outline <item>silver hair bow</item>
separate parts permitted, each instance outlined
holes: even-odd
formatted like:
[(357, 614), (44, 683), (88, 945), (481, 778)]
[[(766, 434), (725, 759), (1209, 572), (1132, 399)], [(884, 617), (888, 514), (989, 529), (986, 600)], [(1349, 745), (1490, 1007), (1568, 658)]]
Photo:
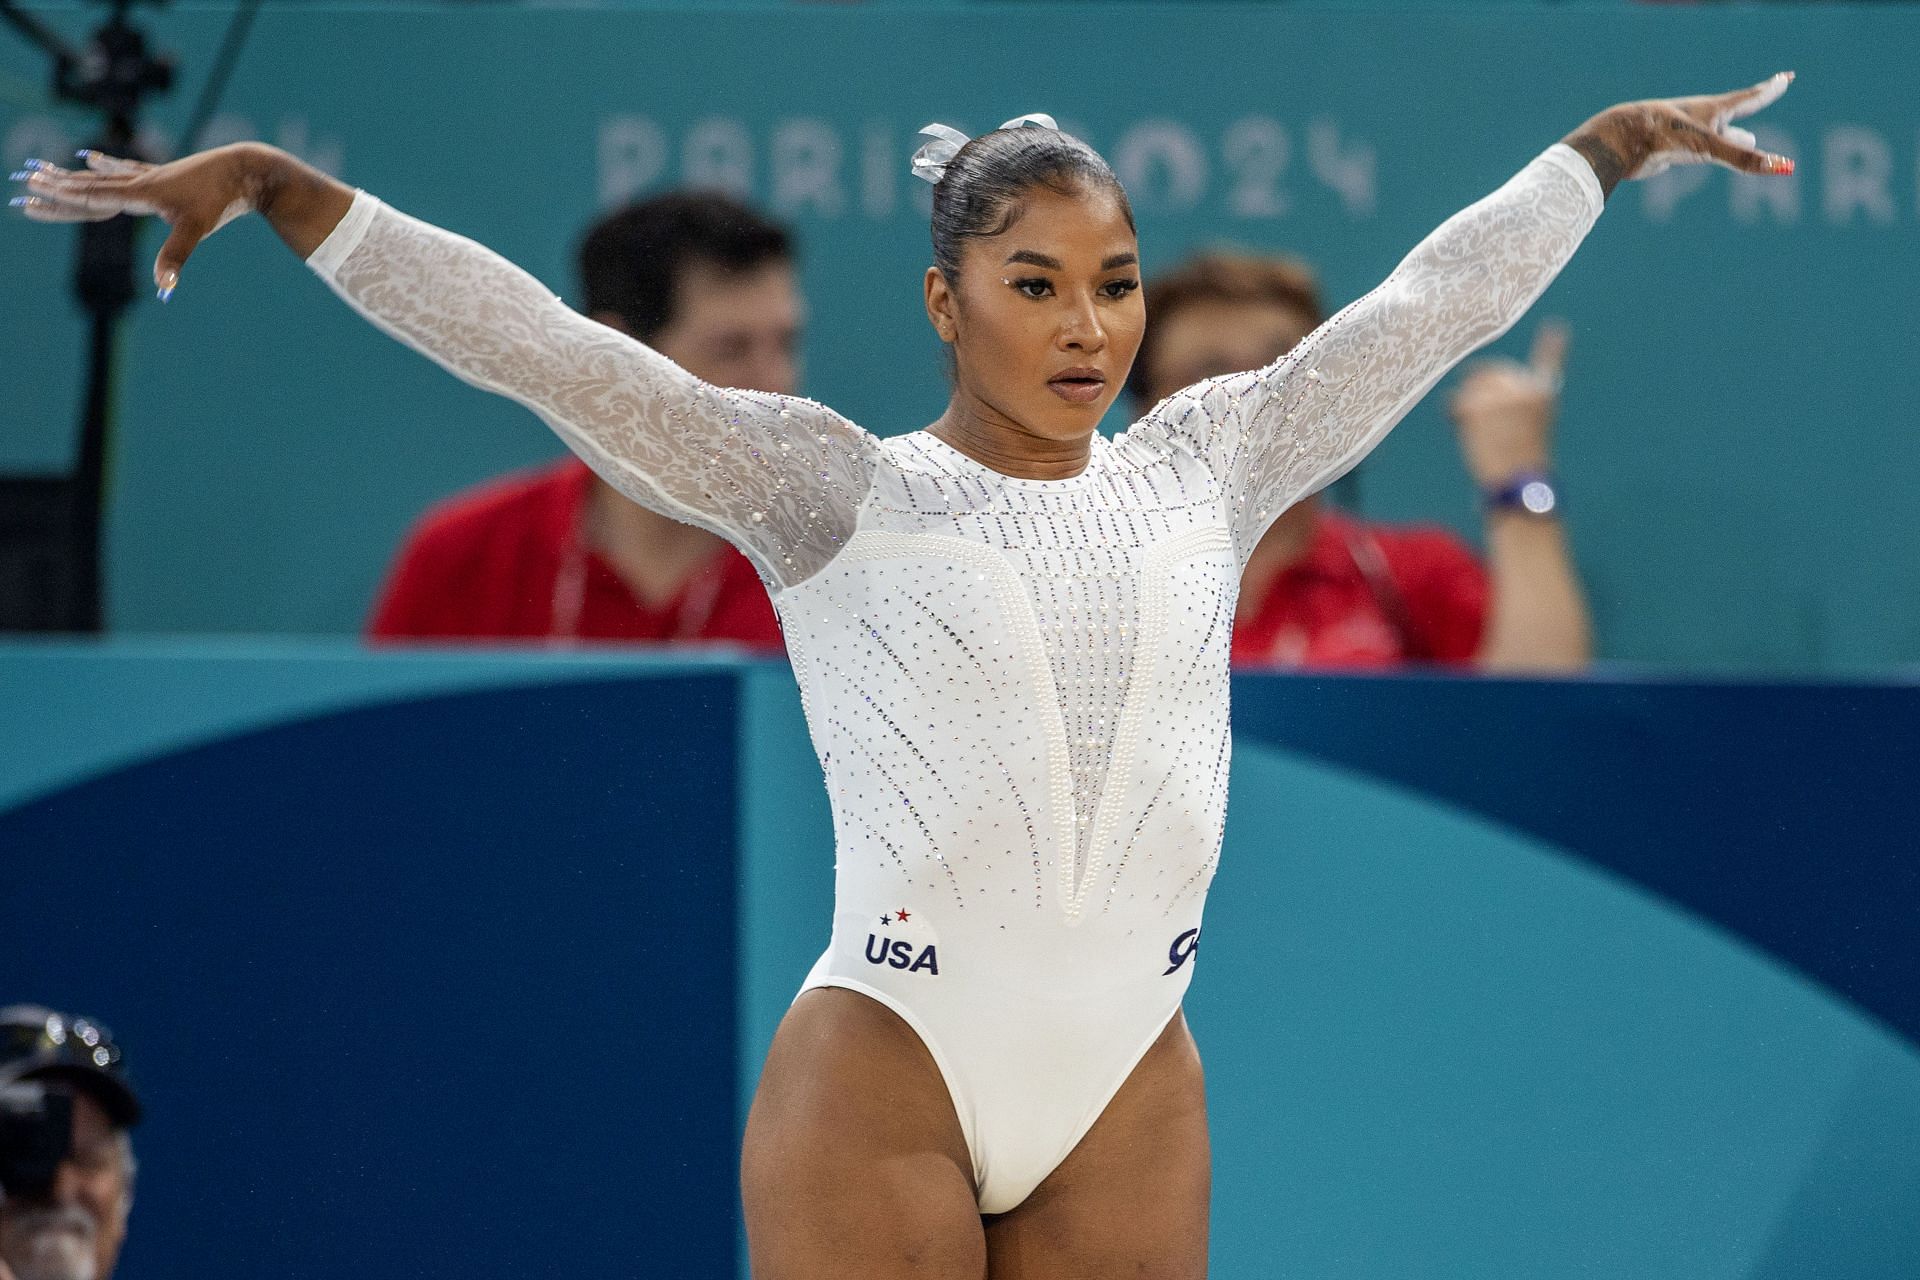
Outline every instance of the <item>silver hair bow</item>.
[[(918, 134), (929, 139), (913, 155), (911, 161), (912, 173), (930, 183), (938, 184), (951, 160), (972, 138), (951, 126), (935, 123), (922, 128)], [(1050, 115), (1038, 113), (1019, 116), (1000, 125), (1001, 130), (1029, 127), (1058, 130), (1058, 125)]]

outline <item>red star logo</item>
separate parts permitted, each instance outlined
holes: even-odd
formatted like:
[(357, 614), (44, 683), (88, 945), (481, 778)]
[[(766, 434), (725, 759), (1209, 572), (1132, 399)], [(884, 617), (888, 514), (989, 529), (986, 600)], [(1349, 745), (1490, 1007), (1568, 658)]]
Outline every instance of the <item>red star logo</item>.
[(905, 922), (910, 919), (910, 914), (907, 910), (903, 908), (896, 913), (898, 921)]

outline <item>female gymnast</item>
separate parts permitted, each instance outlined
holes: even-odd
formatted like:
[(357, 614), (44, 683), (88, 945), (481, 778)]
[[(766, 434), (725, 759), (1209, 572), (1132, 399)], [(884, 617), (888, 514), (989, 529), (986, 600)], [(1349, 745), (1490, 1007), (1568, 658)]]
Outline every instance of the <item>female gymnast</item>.
[(936, 183), (925, 311), (953, 358), (951, 404), (929, 428), (882, 440), (814, 402), (705, 385), (642, 344), (572, 312), (540, 283), (477, 244), (406, 216), (264, 145), (233, 145), (153, 167), (93, 154), (79, 173), (36, 162), (26, 173), (25, 213), (45, 222), (155, 213), (173, 226), (154, 268), (164, 297), (198, 242), (236, 215), (255, 210), (350, 306), (464, 379), (527, 404), (606, 479), (643, 504), (727, 536), (752, 558), (776, 600), (833, 808), (837, 862), (833, 938), (779, 1027), (746, 1128), (742, 1183), (753, 1271), (761, 1280), (1175, 1278), (1205, 1275), (1210, 1172), (1200, 1061), (1181, 1014), (1224, 820), (1228, 766), (1228, 643), (1241, 562), (1279, 512), (1350, 469), (1454, 363), (1511, 327), (1569, 259), (1618, 183), (1681, 162), (1717, 162), (1752, 174), (1792, 172), (1733, 122), (1772, 102), (1790, 74), (1729, 94), (1627, 103), (1603, 111), (1430, 235), (1380, 284), (1269, 367), (1187, 387), (1110, 442), (1094, 429), (1124, 382), (1143, 330), (1137, 239), (1127, 196), (1098, 154), (1037, 116), (971, 140), (935, 125), (914, 169)]

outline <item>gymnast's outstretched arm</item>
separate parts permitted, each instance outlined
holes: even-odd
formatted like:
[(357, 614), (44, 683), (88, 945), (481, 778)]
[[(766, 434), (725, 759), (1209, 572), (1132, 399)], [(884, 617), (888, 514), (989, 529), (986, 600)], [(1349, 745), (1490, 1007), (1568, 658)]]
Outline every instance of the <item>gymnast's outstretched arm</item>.
[(1333, 481), (1363, 458), (1451, 367), (1510, 328), (1550, 284), (1588, 232), (1616, 183), (1686, 162), (1716, 162), (1754, 173), (1791, 173), (1792, 161), (1755, 150), (1753, 134), (1730, 124), (1777, 99), (1793, 77), (1786, 73), (1731, 94), (1621, 104), (1597, 115), (1540, 156), (1495, 192), (1448, 219), (1408, 255), (1380, 286), (1335, 315), (1276, 362), (1258, 370), (1210, 379), (1170, 396), (1131, 432), (1145, 441), (1163, 437), (1202, 456), (1219, 480), (1242, 563), (1269, 524), (1289, 506)]
[(96, 219), (122, 212), (159, 214), (174, 228), (154, 267), (163, 298), (170, 294), (193, 247), (234, 217), (256, 209), (331, 287), (374, 324), (472, 384), (512, 398), (535, 411), (604, 478), (642, 505), (707, 528), (742, 547), (772, 586), (791, 586), (823, 568), (845, 541), (870, 480), (875, 440), (836, 414), (809, 400), (718, 387), (700, 380), (645, 344), (574, 312), (533, 277), (481, 245), (397, 211), (269, 146), (240, 143), (156, 167), (92, 154), (83, 173), (37, 163), (28, 177), (28, 215), (46, 221)]

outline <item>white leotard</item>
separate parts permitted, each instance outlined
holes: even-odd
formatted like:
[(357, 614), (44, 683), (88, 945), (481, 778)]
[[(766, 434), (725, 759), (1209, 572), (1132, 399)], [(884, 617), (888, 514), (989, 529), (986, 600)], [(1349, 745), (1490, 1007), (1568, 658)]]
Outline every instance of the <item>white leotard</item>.
[(393, 211), (363, 192), (309, 264), (370, 320), (469, 381), (532, 407), (600, 474), (640, 503), (724, 535), (752, 558), (774, 594), (831, 800), (836, 840), (836, 910), (831, 943), (804, 985), (854, 988), (891, 1007), (918, 1032), (943, 1072), (971, 1150), (982, 1212), (1015, 1207), (1072, 1149), (1176, 1010), (1186, 988), (1224, 822), (1229, 756), (1228, 653), (1240, 568), (1270, 521), (1354, 465), (1455, 362), (1511, 327), (1561, 269), (1602, 210), (1598, 180), (1577, 153), (1558, 145), (1426, 238), (1378, 288), (1342, 311), (1273, 365), (1182, 390), (1112, 441), (1095, 437), (1088, 467), (1074, 478), (1042, 482), (1001, 476), (921, 431), (881, 441), (813, 401), (711, 387), (639, 343), (572, 311), (534, 279), (478, 245)]

